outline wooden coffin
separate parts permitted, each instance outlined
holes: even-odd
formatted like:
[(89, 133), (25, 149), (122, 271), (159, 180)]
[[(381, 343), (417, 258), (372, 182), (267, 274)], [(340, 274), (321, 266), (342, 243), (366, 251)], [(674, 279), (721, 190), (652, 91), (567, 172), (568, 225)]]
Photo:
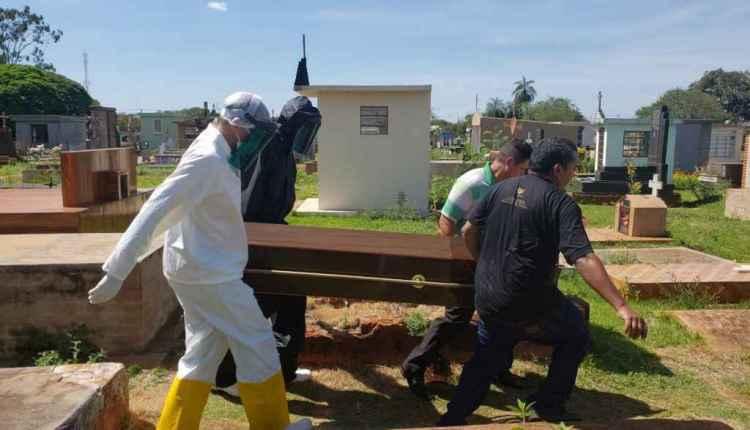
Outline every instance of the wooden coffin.
[(318, 296), (441, 305), (464, 305), (473, 303), (473, 275), (474, 263), (460, 238), (447, 238), (425, 235), (317, 228), (248, 223), (246, 225), (250, 255), (246, 279), (256, 292), (281, 294)]

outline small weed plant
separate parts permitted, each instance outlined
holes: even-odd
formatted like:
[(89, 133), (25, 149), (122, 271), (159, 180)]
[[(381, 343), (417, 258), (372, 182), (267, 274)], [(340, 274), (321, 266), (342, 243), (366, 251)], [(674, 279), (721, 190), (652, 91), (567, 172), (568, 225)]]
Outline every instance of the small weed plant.
[(528, 420), (534, 417), (534, 412), (533, 407), (535, 402), (528, 403), (522, 400), (518, 399), (516, 405), (510, 408), (512, 413), (521, 420), (522, 424), (526, 424)]
[(415, 336), (423, 336), (429, 326), (430, 322), (420, 310), (416, 310), (410, 313), (409, 313), (405, 320), (406, 327), (410, 335)]

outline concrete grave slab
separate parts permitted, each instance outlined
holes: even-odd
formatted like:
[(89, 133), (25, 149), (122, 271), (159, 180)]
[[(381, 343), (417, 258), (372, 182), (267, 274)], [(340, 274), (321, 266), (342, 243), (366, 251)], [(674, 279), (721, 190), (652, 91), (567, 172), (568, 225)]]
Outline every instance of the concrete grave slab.
[(587, 235), (592, 243), (608, 243), (627, 242), (650, 243), (666, 243), (671, 242), (672, 239), (668, 237), (645, 237), (629, 236), (618, 232), (609, 228), (586, 228)]
[(750, 273), (744, 273), (736, 271), (737, 264), (727, 260), (717, 262), (650, 264), (608, 265), (607, 270), (616, 286), (629, 295), (644, 299), (666, 297), (685, 291), (713, 296), (718, 302), (733, 303), (750, 298)]
[(63, 207), (63, 197), (60, 188), (13, 188), (11, 189), (0, 189), (0, 234), (49, 233), (82, 233), (105, 232), (123, 232), (127, 227), (150, 195), (153, 190), (142, 190), (131, 196), (115, 201), (94, 203), (86, 206), (76, 207)]
[(294, 213), (302, 215), (321, 215), (344, 216), (352, 216), (356, 215), (359, 211), (351, 210), (324, 210), (319, 208), (319, 198), (308, 198), (303, 201), (298, 207), (294, 209)]
[[(602, 259), (612, 280), (619, 289), (629, 295), (647, 299), (671, 296), (689, 289), (693, 293), (700, 293), (715, 297), (720, 302), (732, 303), (750, 298), (750, 272), (735, 270), (742, 266), (734, 262), (719, 257), (682, 247), (666, 247), (664, 248), (616, 248), (597, 250), (596, 254)], [(572, 269), (561, 255), (558, 262), (563, 268)]]
[(19, 430), (86, 429), (109, 430), (121, 429), (128, 418), (128, 378), (124, 366), (118, 363), (89, 364), (23, 368), (0, 368), (0, 422), (3, 428)]
[(689, 330), (698, 334), (704, 338), (711, 349), (718, 352), (738, 353), (750, 351), (750, 309), (716, 309), (714, 310), (683, 310), (669, 312)]
[(25, 341), (24, 332), (33, 328), (53, 333), (66, 330), (82, 323), (92, 332), (90, 340), (108, 353), (118, 354), (138, 352), (146, 346), (173, 312), (178, 309), (178, 304), (162, 273), (161, 247), (156, 245), (141, 260), (125, 281), (122, 291), (113, 301), (95, 306), (88, 303), (88, 290), (94, 287), (103, 274), (101, 266), (119, 239), (120, 234), (94, 233), (90, 234), (2, 235), (3, 245), (0, 249), (0, 314), (4, 315), (0, 323), (0, 360), (13, 362), (17, 357), (16, 347)]

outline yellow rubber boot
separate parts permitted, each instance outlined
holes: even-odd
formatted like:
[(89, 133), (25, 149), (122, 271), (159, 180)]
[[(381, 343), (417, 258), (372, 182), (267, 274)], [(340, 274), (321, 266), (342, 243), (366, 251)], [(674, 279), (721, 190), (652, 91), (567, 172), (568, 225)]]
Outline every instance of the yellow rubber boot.
[(165, 401), (157, 427), (157, 430), (198, 430), (203, 410), (206, 404), (211, 388), (211, 384), (205, 382), (175, 378), (171, 386)]
[(252, 383), (242, 382), (238, 383), (238, 387), (240, 395), (251, 430), (285, 430), (290, 423), (285, 387), (282, 373), (278, 372), (267, 380), (259, 383)]

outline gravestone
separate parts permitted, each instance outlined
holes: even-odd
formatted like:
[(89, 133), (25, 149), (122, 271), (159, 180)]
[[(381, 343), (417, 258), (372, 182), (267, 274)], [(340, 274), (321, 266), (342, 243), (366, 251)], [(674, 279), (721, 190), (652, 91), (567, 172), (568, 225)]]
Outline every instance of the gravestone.
[(4, 113), (0, 113), (0, 156), (11, 157), (15, 157), (16, 155), (15, 146), (12, 138), (12, 134), (11, 130), (7, 125), (7, 120), (11, 118)]
[(658, 197), (652, 192), (652, 196), (634, 195), (627, 195), (616, 204), (615, 211), (615, 223), (614, 227), (616, 231), (629, 236), (636, 236), (657, 237), (666, 236), (666, 219), (667, 207), (663, 200)]
[(648, 160), (649, 166), (655, 166), (659, 181), (662, 185), (661, 189), (657, 191), (655, 195), (666, 201), (673, 201), (674, 187), (670, 182), (668, 176), (669, 167), (666, 163), (669, 137), (670, 121), (669, 111), (666, 106), (662, 106), (660, 110), (654, 112), (652, 116), (651, 134), (649, 143)]
[(659, 180), (659, 176), (658, 174), (654, 174), (652, 180), (650, 180), (648, 184), (651, 189), (651, 195), (654, 197), (658, 197), (658, 193), (662, 188), (663, 190), (663, 182)]

